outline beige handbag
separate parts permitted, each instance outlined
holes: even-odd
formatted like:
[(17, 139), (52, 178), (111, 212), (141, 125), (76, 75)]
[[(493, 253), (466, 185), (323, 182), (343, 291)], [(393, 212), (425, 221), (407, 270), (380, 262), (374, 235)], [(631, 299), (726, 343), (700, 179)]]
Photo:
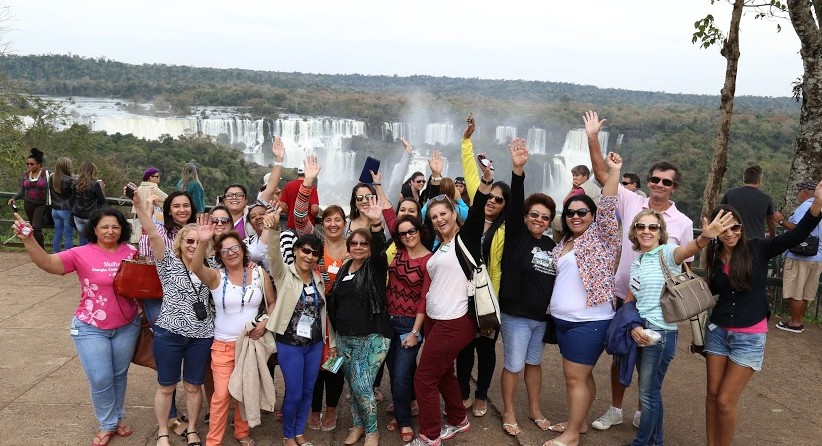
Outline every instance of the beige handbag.
[(685, 272), (674, 274), (667, 265), (664, 259), (662, 250), (658, 250), (659, 258), (665, 280), (665, 284), (662, 291), (660, 302), (665, 322), (675, 323), (687, 320), (715, 306), (718, 297), (712, 294), (706, 282), (701, 278), (695, 275), (685, 262)]

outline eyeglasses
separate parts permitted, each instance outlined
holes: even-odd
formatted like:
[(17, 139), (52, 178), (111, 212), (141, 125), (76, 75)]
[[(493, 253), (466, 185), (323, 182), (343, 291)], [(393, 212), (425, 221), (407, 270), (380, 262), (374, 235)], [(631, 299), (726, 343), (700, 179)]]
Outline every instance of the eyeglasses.
[(489, 194), (489, 199), (493, 199), (494, 200), (496, 204), (503, 204), (505, 201), (504, 197), (495, 195), (493, 194)]
[(220, 253), (224, 255), (230, 253), (234, 253), (239, 252), (241, 248), (239, 244), (226, 248), (220, 249)]
[(310, 255), (317, 258), (320, 256), (320, 252), (316, 250), (310, 248), (306, 246), (299, 247), (301, 252), (306, 255)]
[(226, 199), (230, 199), (237, 198), (242, 199), (246, 197), (246, 194), (242, 193), (229, 193), (225, 194), (225, 196)]
[(742, 228), (742, 224), (740, 223), (735, 223), (737, 224), (733, 224), (730, 228), (727, 229), (734, 233), (741, 233)]
[(647, 229), (651, 232), (656, 232), (660, 229), (661, 225), (657, 223), (652, 223), (648, 224), (642, 223), (636, 223), (635, 222), (634, 227), (637, 231), (643, 231)]
[(575, 215), (581, 218), (591, 212), (591, 210), (587, 208), (582, 208), (574, 210), (572, 209), (567, 209), (565, 213), (565, 217), (568, 218), (572, 217)]
[(536, 211), (530, 211), (527, 215), (532, 218), (535, 219), (540, 219), (545, 222), (550, 222), (551, 220), (551, 216), (549, 215), (543, 215)]
[(620, 183), (624, 186), (628, 186), (632, 184), (633, 184), (633, 182), (627, 181), (623, 181)]
[(399, 237), (400, 238), (411, 237), (415, 235), (419, 232), (416, 228), (412, 228), (407, 231), (401, 231), (397, 233)]
[(659, 177), (655, 176), (649, 177), (649, 181), (654, 184), (658, 184), (658, 183), (662, 182), (663, 186), (670, 187), (674, 185), (673, 181), (669, 179), (663, 179)]
[(426, 182), (426, 180), (422, 179), (418, 180), (414, 180), (413, 182), (419, 184), (425, 184)]
[(160, 175), (158, 174), (154, 174), (156, 175), (151, 175), (150, 178), (160, 178)]
[(231, 217), (211, 217), (211, 222), (215, 224), (228, 224), (231, 219), (229, 218)]
[(350, 241), (349, 244), (349, 246), (354, 247), (366, 247), (370, 246), (369, 242), (367, 241)]
[(356, 202), (361, 202), (364, 200), (370, 200), (376, 196), (372, 194), (367, 194), (365, 195), (357, 195), (355, 196)]
[(192, 245), (198, 242), (198, 241), (199, 240), (191, 238), (193, 239), (182, 239), (184, 240), (186, 245)]

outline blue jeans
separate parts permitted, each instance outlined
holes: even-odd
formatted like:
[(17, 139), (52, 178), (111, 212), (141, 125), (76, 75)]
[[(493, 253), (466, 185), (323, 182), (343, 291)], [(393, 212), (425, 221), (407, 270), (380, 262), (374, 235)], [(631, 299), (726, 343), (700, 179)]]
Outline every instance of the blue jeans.
[(303, 435), (312, 401), (314, 385), (320, 370), (323, 346), (323, 341), (307, 346), (293, 346), (276, 341), (278, 357), (285, 386), (285, 395), (282, 402), (283, 438), (291, 439), (299, 435)]
[(89, 222), (89, 219), (85, 219), (75, 216), (73, 217), (78, 233), (78, 237), (79, 241), (78, 246), (82, 246), (88, 243), (88, 240), (85, 235), (85, 229)]
[(78, 354), (81, 364), (89, 382), (92, 403), (95, 415), (99, 422), (101, 431), (115, 431), (119, 421), (124, 415), (124, 401), (127, 385), (128, 370), (133, 356), (140, 330), (139, 318), (119, 328), (108, 330), (98, 328), (80, 321), (75, 316), (71, 323), (71, 336)]
[(640, 348), (639, 369), (639, 395), (642, 408), (642, 415), (637, 434), (631, 445), (636, 446), (663, 446), (663, 406), (661, 392), (662, 385), (666, 372), (676, 353), (678, 334), (676, 330), (670, 331), (654, 328), (653, 329), (663, 336), (657, 344)]
[(411, 348), (406, 348), (401, 345), (400, 335), (410, 333), (416, 318), (405, 316), (390, 316), (390, 322), (394, 332), (386, 359), (391, 381), (391, 390), (394, 407), (394, 415), (400, 427), (412, 427), (411, 403), (414, 398), (414, 390), (413, 385), (417, 355), (421, 345), (421, 341)]
[(53, 246), (53, 253), (57, 253), (61, 251), (60, 247), (62, 238), (63, 241), (63, 250), (67, 250), (73, 248), (73, 235), (74, 229), (71, 222), (71, 210), (60, 210), (52, 209), (51, 213), (54, 223)]

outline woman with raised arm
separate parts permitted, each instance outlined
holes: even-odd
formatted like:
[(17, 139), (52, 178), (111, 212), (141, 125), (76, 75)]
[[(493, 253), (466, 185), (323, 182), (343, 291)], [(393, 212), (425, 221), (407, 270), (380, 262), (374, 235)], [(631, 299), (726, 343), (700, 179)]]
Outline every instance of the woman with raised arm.
[(424, 193), (426, 185), (426, 180), (424, 175), (422, 172), (416, 171), (410, 175), (401, 188), (401, 197), (415, 200), (422, 206), (426, 199), (426, 197)]
[[(475, 195), (481, 183), (483, 187), (490, 186), (490, 194), (483, 207), (484, 219), (482, 241), (481, 260), (486, 264), (493, 288), (499, 296), (502, 272), (501, 268), (505, 238), (505, 216), (506, 206), (511, 200), (511, 189), (505, 182), (493, 180), (493, 164), (489, 162), (488, 166), (482, 166), (482, 177), (479, 173), (470, 138), (476, 126), (475, 118), (469, 115), (463, 137), (462, 146), (463, 175), (466, 180), (466, 188), (471, 199), (475, 201)], [(495, 343), (499, 333), (498, 331), (485, 336), (478, 336), (461, 352), (457, 359), (457, 375), (464, 404), (467, 408), (473, 406), (472, 415), (480, 417), (487, 413), (487, 393), (496, 365)], [(477, 362), (477, 382), (473, 403), (470, 394), (471, 375), (474, 364), (475, 351)]]
[(712, 292), (720, 296), (711, 314), (704, 346), (707, 363), (706, 428), (708, 446), (724, 446), (732, 444), (736, 429), (738, 400), (754, 372), (760, 370), (763, 362), (767, 330), (767, 319), (770, 313), (766, 290), (766, 282), (770, 259), (801, 243), (822, 222), (822, 181), (816, 187), (809, 210), (794, 228), (774, 238), (747, 239), (740, 214), (733, 208), (723, 204), (712, 212), (712, 218), (724, 211), (733, 215), (731, 227), (720, 234), (708, 247), (706, 253), (707, 280)]
[(150, 197), (145, 203), (140, 194), (134, 193), (133, 207), (150, 242), (163, 288), (163, 297), (160, 311), (154, 322), (154, 335), (153, 348), (157, 369), (158, 388), (154, 400), (154, 407), (159, 427), (157, 445), (170, 446), (168, 420), (177, 384), (180, 380), (181, 365), (185, 388), (188, 423), (184, 436), (189, 445), (201, 445), (201, 440), (196, 427), (202, 403), (200, 387), (205, 381), (205, 371), (210, 355), (214, 332), (214, 315), (211, 304), (209, 287), (202, 283), (198, 277), (192, 273), (191, 266), (199, 241), (196, 224), (188, 224), (178, 230), (172, 246), (168, 247), (164, 236), (157, 229), (150, 214), (149, 205), (153, 212), (153, 201)]
[(547, 324), (547, 312), (556, 276), (555, 262), (551, 254), (555, 244), (551, 238), (543, 235), (550, 225), (556, 210), (555, 202), (545, 194), (535, 193), (524, 199), (524, 167), (528, 160), (528, 152), (524, 140), (517, 138), (509, 146), (513, 167), (511, 187), (511, 199), (506, 216), (505, 240), (502, 263), (502, 277), (499, 300), (501, 315), (501, 329), (504, 357), (501, 385), (503, 402), (503, 429), (508, 434), (514, 436), (520, 433), (515, 414), (515, 397), (519, 379), (523, 370), (528, 402), (528, 417), (541, 429), (546, 431), (550, 423), (540, 410), (540, 395), (542, 379), (541, 361), (544, 347), (543, 338)]
[[(411, 161), (413, 154), (413, 146), (407, 141), (405, 137), (398, 138), (402, 144), (404, 149), (399, 163), (395, 165), (391, 172), (388, 183), (384, 189), (386, 193), (387, 197), (391, 197), (395, 200), (402, 197), (401, 192), (403, 188), (402, 181)], [(375, 187), (378, 185), (372, 183)]]
[(273, 313), (266, 326), (275, 336), (279, 361), (284, 380), (286, 391), (282, 405), (283, 439), (284, 446), (309, 444), (304, 437), (304, 433), (314, 390), (320, 368), (324, 341), (328, 343), (331, 355), (336, 357), (336, 336), (328, 321), (328, 303), (326, 299), (325, 284), (321, 276), (314, 268), (322, 253), (322, 241), (314, 234), (305, 234), (296, 239), (293, 246), (295, 261), (291, 264), (285, 264), (280, 249), (280, 231), (279, 224), (281, 208), (277, 205), (272, 213), (266, 215), (264, 222), (269, 231), (268, 254), (271, 270), (278, 292), (278, 300)]
[[(640, 348), (638, 361), (639, 379), (639, 396), (642, 407), (641, 421), (631, 446), (663, 445), (663, 410), (661, 389), (668, 367), (675, 355), (678, 336), (677, 324), (665, 322), (660, 302), (660, 298), (665, 282), (661, 261), (672, 271), (680, 271), (685, 260), (692, 257), (708, 245), (709, 241), (733, 226), (733, 214), (719, 212), (710, 224), (704, 217), (702, 234), (696, 239), (682, 246), (670, 243), (666, 223), (661, 213), (652, 209), (644, 209), (634, 217), (628, 235), (635, 251), (639, 251), (640, 255), (631, 266), (631, 286), (625, 302), (636, 301), (636, 308), (645, 325), (633, 328), (631, 335)], [(649, 329), (661, 335), (656, 343), (646, 334)]]
[[(205, 267), (205, 258), (209, 243), (214, 238), (215, 226), (209, 214), (202, 214), (199, 218), (197, 229), (198, 244), (190, 266), (192, 271), (210, 290), (215, 305), (214, 338), (211, 350), (211, 367), (214, 384), (214, 393), (211, 398), (209, 429), (206, 442), (209, 446), (221, 444), (228, 422), (229, 409), (233, 399), (229, 393), (229, 379), (234, 369), (236, 344), (237, 339), (250, 321), (256, 325), (245, 334), (256, 341), (265, 334), (266, 326), (261, 322), (271, 315), (275, 308), (275, 292), (270, 280), (258, 268), (250, 266), (246, 247), (241, 236), (235, 231), (226, 231), (215, 239), (217, 249), (215, 258), (218, 268)], [(254, 446), (255, 442), (249, 436), (250, 430), (248, 421), (243, 419), (240, 405), (235, 402), (234, 437), (242, 446)], [(264, 316), (258, 317), (259, 308), (265, 308)]]
[(15, 212), (14, 232), (21, 240), (30, 258), (35, 265), (47, 273), (61, 275), (76, 272), (79, 280), (81, 289), (80, 302), (74, 313), (70, 326), (70, 334), (90, 388), (92, 407), (99, 424), (99, 431), (95, 436), (91, 446), (107, 445), (113, 435), (126, 437), (132, 434), (132, 428), (123, 422), (125, 411), (124, 401), (127, 385), (129, 367), (140, 332), (140, 322), (134, 300), (118, 296), (114, 292), (113, 284), (115, 275), (122, 260), (131, 259), (136, 251), (129, 243), (131, 227), (126, 218), (116, 209), (105, 208), (90, 219), (84, 236), (90, 243), (54, 254), (48, 254), (32, 237), (33, 228)]
[(552, 253), (557, 272), (550, 308), (556, 327), (556, 335), (563, 362), (569, 418), (567, 423), (551, 426), (550, 430), (564, 430), (560, 436), (545, 443), (545, 446), (574, 446), (579, 444), (579, 436), (587, 427), (586, 418), (595, 397), (596, 389), (592, 372), (593, 368), (604, 349), (606, 331), (615, 313), (612, 305), (614, 280), (613, 271), (621, 243), (616, 210), (618, 185), (622, 160), (618, 154), (611, 152), (607, 158), (609, 175), (598, 207), (588, 195), (577, 195), (568, 199), (563, 206), (563, 237)]

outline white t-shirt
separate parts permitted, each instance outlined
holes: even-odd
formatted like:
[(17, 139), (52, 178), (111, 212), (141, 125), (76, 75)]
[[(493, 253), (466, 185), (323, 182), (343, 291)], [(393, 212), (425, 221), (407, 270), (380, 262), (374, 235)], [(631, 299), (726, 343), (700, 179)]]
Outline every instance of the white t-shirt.
[[(263, 297), (261, 286), (262, 282), (256, 268), (247, 276), (246, 293), (243, 297), (243, 284), (235, 285), (226, 279), (225, 269), (220, 269), (220, 282), (216, 288), (211, 290), (215, 305), (214, 340), (234, 343), (241, 332), (245, 329), (245, 325), (256, 317)], [(222, 293), (225, 283), (225, 299)]]
[(611, 303), (607, 301), (593, 307), (587, 307), (587, 294), (582, 281), (577, 263), (576, 252), (572, 250), (563, 256), (556, 262), (557, 268), (557, 273), (550, 305), (550, 311), (553, 317), (572, 322), (582, 322), (613, 319), (615, 312)]
[(426, 298), (426, 313), (430, 318), (438, 320), (452, 320), (461, 317), (467, 313), (468, 309), (467, 280), (458, 260), (455, 246), (456, 238), (450, 242), (441, 246), (432, 256), (427, 263), (427, 271), (431, 279), (431, 283)]

